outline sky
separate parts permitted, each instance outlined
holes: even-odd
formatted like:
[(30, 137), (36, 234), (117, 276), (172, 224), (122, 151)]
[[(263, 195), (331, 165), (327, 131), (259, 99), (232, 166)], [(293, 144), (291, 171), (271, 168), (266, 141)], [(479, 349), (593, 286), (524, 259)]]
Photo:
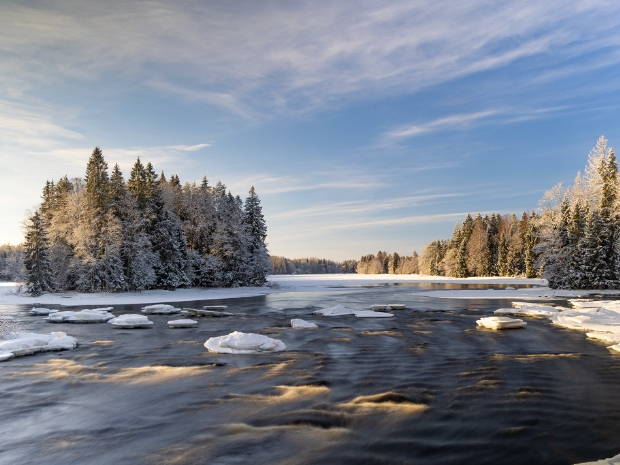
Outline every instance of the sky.
[(0, 5), (0, 244), (22, 242), (21, 221), (38, 205), (45, 180), (82, 176), (93, 147), (100, 146), (110, 167), (118, 163), (126, 177), (137, 157), (169, 175), (177, 174), (183, 184), (207, 178), (212, 185), (221, 180), (233, 194), (244, 198), (252, 185), (260, 197), (268, 229), (268, 248), (273, 255), (349, 259), (383, 250), (409, 255), (436, 238), (450, 238), (454, 225), (470, 213), (519, 213), (535, 209), (544, 192), (559, 182), (570, 184), (601, 134), (612, 146), (620, 144), (620, 1), (510, 1), (372, 0), (325, 2), (301, 1), (53, 1), (4, 1)]

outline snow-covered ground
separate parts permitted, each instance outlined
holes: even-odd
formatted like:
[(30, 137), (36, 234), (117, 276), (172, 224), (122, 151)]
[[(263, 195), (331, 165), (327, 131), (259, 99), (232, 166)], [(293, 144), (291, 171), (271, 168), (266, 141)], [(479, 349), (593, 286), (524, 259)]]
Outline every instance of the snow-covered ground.
[[(174, 302), (252, 297), (277, 292), (302, 292), (323, 291), (327, 289), (348, 288), (358, 286), (388, 284), (447, 284), (489, 286), (489, 289), (410, 290), (414, 295), (437, 298), (470, 299), (550, 300), (565, 298), (574, 298), (587, 294), (617, 294), (618, 291), (556, 290), (548, 289), (546, 280), (542, 279), (512, 278), (508, 277), (458, 278), (417, 275), (390, 275), (323, 274), (319, 275), (273, 275), (268, 277), (269, 287), (253, 287), (206, 289), (201, 288), (179, 289), (173, 291), (159, 290), (119, 293), (98, 293), (90, 294), (71, 292), (67, 293), (47, 294), (37, 297), (30, 297), (18, 291), (20, 283), (0, 283), (0, 304), (33, 304), (48, 305), (53, 304), (65, 306), (97, 305), (148, 304), (167, 302)], [(528, 285), (536, 287), (513, 289), (513, 285)], [(498, 285), (507, 288), (497, 289)]]

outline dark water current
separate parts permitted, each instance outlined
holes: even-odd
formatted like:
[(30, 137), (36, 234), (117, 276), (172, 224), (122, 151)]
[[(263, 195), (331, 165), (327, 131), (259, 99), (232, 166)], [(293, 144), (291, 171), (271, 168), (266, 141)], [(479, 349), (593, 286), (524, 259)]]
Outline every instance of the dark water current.
[[(236, 316), (228, 318), (203, 318), (196, 329), (169, 329), (165, 322), (176, 317), (151, 315), (155, 328), (140, 330), (115, 330), (109, 324), (53, 325), (26, 314), (27, 307), (3, 306), (3, 310), (18, 316), (30, 332), (65, 331), (81, 343), (76, 350), (21, 357), (0, 364), (0, 463), (5, 464), (444, 464), (568, 464), (614, 456), (620, 452), (620, 358), (578, 332), (563, 330), (542, 319), (528, 319), (527, 329), (496, 332), (476, 329), (475, 320), (499, 307), (509, 305), (509, 301), (442, 300), (415, 296), (412, 286), (373, 286), (308, 293), (282, 293), (254, 299), (185, 303), (181, 306), (226, 303)], [(260, 333), (285, 341), (287, 352), (268, 355), (221, 355), (207, 353), (202, 344), (210, 337), (227, 334), (235, 330)], [(406, 303), (408, 307), (389, 319), (360, 319), (353, 317), (313, 317), (309, 312), (339, 303), (361, 309), (375, 303)], [(319, 330), (293, 330), (289, 319), (297, 317), (317, 321)], [(139, 306), (116, 306), (113, 313), (138, 312)]]

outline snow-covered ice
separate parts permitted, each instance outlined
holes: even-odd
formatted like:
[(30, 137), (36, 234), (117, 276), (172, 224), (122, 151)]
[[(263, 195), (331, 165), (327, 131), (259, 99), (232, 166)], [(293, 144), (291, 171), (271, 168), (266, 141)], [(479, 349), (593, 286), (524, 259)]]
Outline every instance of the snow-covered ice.
[(93, 309), (85, 309), (77, 312), (71, 311), (64, 311), (51, 313), (44, 319), (47, 321), (53, 323), (104, 323), (114, 318), (114, 315), (107, 310), (112, 310), (112, 307), (105, 307), (107, 308)]
[(180, 319), (178, 320), (172, 320), (167, 322), (168, 326), (171, 328), (187, 328), (196, 327), (198, 324), (198, 322), (194, 320), (188, 319)]
[(29, 314), (34, 315), (49, 315), (50, 313), (54, 313), (58, 312), (58, 310), (46, 308), (41, 308), (33, 307), (29, 312)]
[(595, 339), (603, 341), (614, 344), (620, 343), (620, 334), (604, 332), (589, 332), (585, 335), (591, 339)]
[(587, 308), (567, 309), (550, 318), (553, 323), (566, 328), (584, 331), (590, 331), (607, 332), (620, 334), (620, 314), (616, 311), (604, 308), (588, 307)]
[(287, 348), (282, 341), (265, 336), (252, 333), (245, 333), (237, 331), (225, 336), (213, 337), (207, 340), (204, 345), (210, 352), (229, 354), (246, 354), (267, 353), (283, 351)]
[(512, 315), (536, 317), (550, 317), (558, 314), (558, 309), (548, 305), (535, 304), (523, 302), (513, 302), (512, 304), (514, 308), (501, 308), (493, 312), (498, 315)]
[(152, 327), (153, 323), (146, 316), (137, 314), (124, 314), (109, 321), (115, 328), (123, 329), (144, 328)]
[(370, 308), (373, 311), (377, 311), (384, 310), (389, 306), (386, 304), (379, 304), (375, 305), (371, 305)]
[(300, 329), (317, 329), (318, 327), (315, 323), (309, 322), (305, 320), (301, 319), (292, 319), (291, 321), (291, 325), (293, 328)]
[(527, 323), (520, 319), (515, 319), (507, 317), (484, 317), (476, 321), (478, 325), (488, 329), (498, 330), (507, 329), (513, 329), (525, 327)]
[(380, 318), (391, 317), (394, 315), (388, 313), (382, 312), (378, 312), (371, 310), (358, 310), (347, 308), (341, 305), (342, 304), (337, 304), (336, 306), (315, 311), (313, 313), (317, 315), (331, 316), (354, 315), (361, 318)]
[(23, 332), (17, 335), (17, 338), (0, 342), (0, 361), (9, 359), (15, 356), (19, 356), (28, 355), (40, 352), (60, 350), (72, 350), (77, 346), (77, 342), (75, 338), (68, 336), (63, 332), (53, 332), (50, 334), (27, 333)]
[[(200, 316), (209, 317), (221, 317), (234, 316), (234, 314), (228, 312), (222, 311), (204, 310), (189, 308), (184, 308), (181, 312), (182, 314), (197, 317), (202, 317)], [(226, 308), (225, 306), (222, 307)]]
[(620, 465), (620, 454), (613, 457), (590, 462), (583, 462), (575, 465)]
[(173, 314), (182, 312), (180, 308), (175, 308), (174, 306), (166, 304), (153, 304), (155, 305), (150, 305), (142, 308), (141, 312), (147, 314)]
[(406, 308), (406, 304), (388, 304), (387, 306), (387, 310), (402, 310)]

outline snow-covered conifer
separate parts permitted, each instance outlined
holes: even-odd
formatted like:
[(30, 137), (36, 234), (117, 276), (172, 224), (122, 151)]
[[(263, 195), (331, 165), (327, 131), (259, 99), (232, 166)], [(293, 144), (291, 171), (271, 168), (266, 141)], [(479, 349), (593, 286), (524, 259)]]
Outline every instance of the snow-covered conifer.
[(45, 292), (52, 292), (54, 287), (54, 283), (49, 255), (49, 248), (47, 234), (44, 228), (38, 211), (33, 214), (27, 225), (26, 235), (24, 245), (24, 263), (27, 275), (27, 289), (30, 294), (34, 296), (38, 296)]

